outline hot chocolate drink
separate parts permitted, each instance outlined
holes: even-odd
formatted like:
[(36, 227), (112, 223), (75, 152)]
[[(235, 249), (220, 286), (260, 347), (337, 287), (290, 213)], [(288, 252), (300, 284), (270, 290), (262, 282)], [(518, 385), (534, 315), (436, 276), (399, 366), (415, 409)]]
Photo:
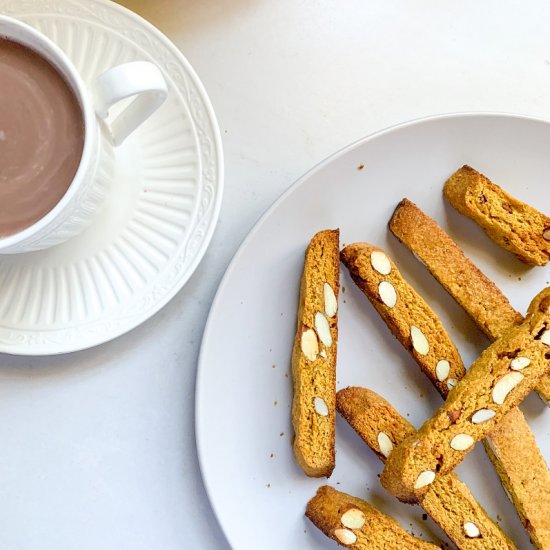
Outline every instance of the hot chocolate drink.
[(64, 79), (54, 66), (29, 48), (0, 37), (0, 238), (14, 234), (28, 227), (48, 213), (61, 199), (70, 185), (77, 170), (82, 154), (84, 138), (83, 116), (78, 100)]

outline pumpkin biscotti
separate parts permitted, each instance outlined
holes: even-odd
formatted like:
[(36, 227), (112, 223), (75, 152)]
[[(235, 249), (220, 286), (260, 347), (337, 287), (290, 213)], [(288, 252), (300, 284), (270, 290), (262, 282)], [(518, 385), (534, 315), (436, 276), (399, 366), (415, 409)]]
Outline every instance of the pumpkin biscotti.
[[(389, 223), (389, 230), (425, 265), (428, 270), (450, 295), (466, 312), (490, 340), (494, 341), (512, 326), (521, 323), (524, 318), (512, 306), (497, 286), (487, 277), (466, 257), (461, 249), (439, 225), (408, 199), (403, 199), (396, 208)], [(550, 404), (550, 374), (541, 378), (535, 389), (545, 403)]]
[(404, 198), (396, 208), (389, 223), (389, 229), (426, 267), (433, 276), (465, 311), (490, 340), (495, 340), (512, 326), (521, 323), (524, 318), (513, 307), (497, 286), (476, 267), (443, 229), (412, 202)]
[(516, 407), (506, 414), (483, 442), (486, 452), (492, 463), (534, 546), (539, 550), (548, 550), (550, 546), (550, 475), (545, 458), (541, 453), (536, 440), (521, 410)]
[[(550, 474), (546, 462), (520, 409), (516, 407), (509, 412), (483, 442), (487, 453), (493, 464), (508, 496), (512, 501), (534, 545), (541, 550), (550, 550)], [(411, 349), (410, 326), (427, 327), (440, 325), (435, 313), (403, 278), (394, 263), (380, 249), (364, 244), (348, 245), (341, 254), (342, 261), (347, 265), (355, 281), (393, 331), (399, 330), (398, 339), (406, 349)], [(412, 356), (444, 399), (466, 371), (447, 332), (442, 328), (436, 332), (424, 331), (431, 354), (423, 355), (413, 351)], [(396, 288), (395, 303), (382, 304), (378, 289), (384, 279)], [(383, 275), (372, 267), (370, 255), (375, 252), (378, 258), (375, 263), (381, 264), (381, 257), (389, 268), (382, 270), (389, 275)], [(439, 361), (437, 357), (452, 357), (457, 357), (452, 365)], [(438, 246), (441, 242), (437, 231), (433, 231), (434, 246)], [(438, 354), (432, 353), (437, 346)], [(528, 462), (529, 468), (523, 467)]]
[(409, 534), (393, 519), (375, 508), (365, 501), (336, 490), (329, 486), (322, 486), (318, 490), (316, 495), (308, 502), (305, 514), (313, 524), (329, 537), (344, 547), (354, 550), (391, 550), (395, 549), (420, 550), (434, 550), (440, 548), (431, 543), (420, 540)]
[(417, 502), (437, 477), (448, 473), (458, 464), (480, 439), (484, 438), (513, 407), (520, 403), (541, 376), (547, 372), (550, 364), (550, 286), (539, 293), (532, 301), (525, 320), (521, 325), (512, 328), (482, 353), (451, 392), (443, 406), (411, 437), (402, 442), (389, 457), (381, 477), (383, 486), (404, 502)]
[(292, 373), (293, 387), (292, 420), (295, 433), (293, 447), (296, 460), (306, 474), (313, 477), (330, 477), (335, 465), (335, 415), (337, 327), (337, 301), (339, 289), (339, 230), (324, 230), (316, 234), (311, 240), (305, 254), (305, 263), (301, 282), (296, 332), (292, 354)]
[(493, 183), (485, 176), (469, 166), (465, 164), (446, 181), (443, 194), (454, 208), (478, 224), (494, 242), (515, 255), (524, 263), (536, 266), (546, 265), (550, 259), (550, 218), (529, 205), (518, 200)]
[(348, 269), (353, 280), (371, 302), (393, 334), (418, 363), (424, 373), (433, 380), (432, 375), (435, 370), (437, 374), (434, 384), (441, 393), (453, 387), (465, 371), (459, 354), (439, 319), (430, 307), (408, 284), (402, 277), (392, 260), (380, 249), (367, 243), (354, 243), (345, 247), (340, 254), (341, 260)]
[[(430, 487), (419, 504), (442, 529), (460, 550), (514, 550), (514, 545), (491, 519), (475, 499), (465, 484), (452, 472), (436, 480)], [(394, 448), (403, 440), (416, 432), (415, 428), (406, 420), (383, 398), (374, 392), (365, 388), (349, 387), (337, 392), (337, 410), (365, 442), (380, 458), (384, 463)]]

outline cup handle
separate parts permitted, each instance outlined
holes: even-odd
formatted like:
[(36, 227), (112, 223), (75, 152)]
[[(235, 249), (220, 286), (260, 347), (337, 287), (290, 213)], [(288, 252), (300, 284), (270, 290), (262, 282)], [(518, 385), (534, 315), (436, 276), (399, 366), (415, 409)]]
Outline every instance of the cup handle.
[(167, 96), (167, 86), (160, 70), (156, 65), (146, 61), (135, 61), (116, 66), (97, 76), (90, 88), (92, 99), (97, 115), (104, 120), (108, 117), (110, 108), (121, 100), (134, 96), (136, 98), (109, 124), (104, 124), (110, 132), (113, 145), (118, 146), (162, 105)]

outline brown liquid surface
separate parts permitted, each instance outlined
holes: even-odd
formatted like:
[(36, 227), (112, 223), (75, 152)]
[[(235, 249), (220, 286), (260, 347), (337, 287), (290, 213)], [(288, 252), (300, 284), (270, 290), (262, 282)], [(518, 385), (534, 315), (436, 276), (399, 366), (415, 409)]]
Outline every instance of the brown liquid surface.
[(28, 227), (48, 213), (59, 201), (67, 190), (77, 170), (82, 153), (84, 137), (83, 116), (77, 99), (61, 75), (52, 65), (30, 49), (0, 37), (0, 237), (14, 234)]

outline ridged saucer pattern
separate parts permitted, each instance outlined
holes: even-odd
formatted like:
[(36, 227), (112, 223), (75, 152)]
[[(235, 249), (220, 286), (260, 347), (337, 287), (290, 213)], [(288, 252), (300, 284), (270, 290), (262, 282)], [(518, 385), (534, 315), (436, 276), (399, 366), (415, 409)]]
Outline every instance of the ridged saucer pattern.
[(0, 1), (0, 13), (23, 20), (54, 40), (68, 55), (86, 82), (116, 64), (139, 59), (155, 62), (163, 71), (169, 90), (167, 101), (150, 119), (115, 152), (115, 175), (109, 186), (106, 203), (89, 228), (66, 243), (47, 250), (23, 255), (0, 256), (0, 351), (15, 354), (31, 355), (69, 352), (103, 343), (137, 326), (165, 305), (190, 277), (209, 244), (219, 212), (223, 182), (222, 150), (218, 127), (209, 101), (199, 80), (181, 53), (154, 27), (125, 8), (104, 0)]

